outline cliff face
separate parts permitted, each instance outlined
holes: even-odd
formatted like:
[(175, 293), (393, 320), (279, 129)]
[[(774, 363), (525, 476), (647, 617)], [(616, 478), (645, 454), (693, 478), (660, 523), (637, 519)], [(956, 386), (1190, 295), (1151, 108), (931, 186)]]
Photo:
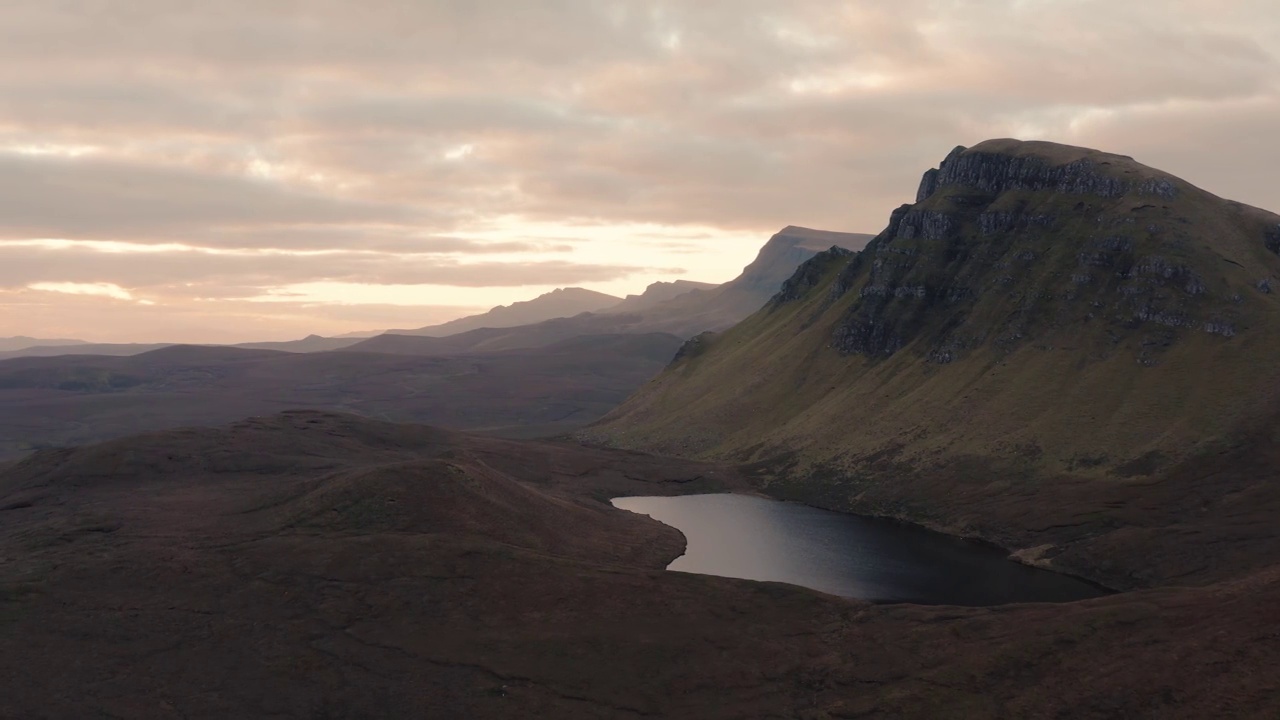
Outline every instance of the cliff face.
[[(1068, 146), (1000, 140), (953, 151), (939, 167), (924, 174), (916, 203), (895, 209), (885, 230), (861, 252), (825, 251), (801, 266), (764, 310), (724, 334), (708, 338), (586, 435), (587, 439), (690, 456), (729, 458), (755, 463), (763, 484), (779, 494), (829, 506), (904, 518), (1033, 551), (1030, 557), (1125, 586), (1171, 575), (1211, 572), (1212, 563), (1158, 529), (1175, 520), (1201, 528), (1233, 511), (1223, 497), (1244, 497), (1280, 513), (1280, 487), (1273, 470), (1229, 476), (1227, 467), (1205, 485), (1186, 469), (1241, 448), (1263, 449), (1280, 413), (1280, 370), (1273, 358), (1280, 341), (1280, 297), (1270, 291), (1280, 273), (1280, 216), (1224, 200), (1129, 158)], [(1129, 535), (1123, 561), (1103, 557), (1120, 531)], [(1236, 469), (1255, 462), (1242, 455), (1230, 461)]]
[[(1244, 257), (1202, 258), (1204, 237), (1193, 216), (1203, 193), (1123, 157), (1049, 147), (1034, 155), (1037, 145), (992, 142), (971, 150), (957, 147), (939, 167), (924, 174), (916, 205), (900, 208), (863, 258), (848, 265), (836, 282), (836, 297), (856, 287), (858, 295), (832, 333), (832, 346), (844, 353), (887, 358), (912, 344), (931, 362), (947, 364), (982, 346), (1007, 352), (1037, 339), (1067, 340), (1061, 331), (1086, 326), (1089, 334), (1105, 333), (1107, 344), (1090, 349), (1096, 355), (1127, 347), (1141, 364), (1152, 365), (1189, 331), (1230, 337), (1243, 330), (1248, 314), (1244, 297), (1270, 284), (1267, 275), (1246, 283), (1223, 273), (1221, 263), (1262, 268), (1246, 247), (1220, 248)], [(1269, 231), (1262, 231), (1259, 247), (1269, 246)], [(1183, 192), (1197, 196), (1179, 204)]]
[[(1177, 188), (1169, 178), (1151, 177), (1135, 180), (1118, 177), (1105, 171), (1115, 161), (1136, 165), (1129, 156), (1107, 156), (1101, 153), (1079, 157), (1064, 163), (1055, 163), (1056, 148), (1051, 148), (1048, 143), (1017, 143), (1013, 141), (991, 141), (972, 151), (962, 146), (956, 147), (938, 167), (925, 173), (916, 198), (917, 203), (925, 202), (942, 188), (960, 186), (994, 195), (1014, 190), (1029, 191), (1052, 191), (1059, 194), (1087, 195), (1102, 198), (1115, 198), (1136, 190), (1140, 193), (1171, 199), (1177, 196)], [(1046, 153), (1039, 155), (1025, 154), (1019, 146), (1028, 147), (1039, 146)]]

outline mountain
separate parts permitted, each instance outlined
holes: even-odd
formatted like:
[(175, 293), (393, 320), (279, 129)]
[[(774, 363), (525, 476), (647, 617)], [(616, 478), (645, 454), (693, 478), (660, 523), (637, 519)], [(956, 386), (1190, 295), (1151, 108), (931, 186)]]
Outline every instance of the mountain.
[(555, 318), (576, 316), (581, 313), (599, 311), (618, 304), (622, 299), (609, 295), (580, 288), (561, 288), (531, 300), (496, 307), (483, 314), (462, 318), (438, 325), (425, 327), (414, 330), (389, 330), (386, 334), (441, 337), (482, 328), (503, 328), (531, 324)]
[(322, 352), (342, 349), (358, 343), (364, 336), (356, 336), (352, 335), (336, 337), (324, 337), (313, 334), (296, 341), (243, 343), (232, 346), (247, 349), (259, 349), (301, 353)]
[(835, 246), (850, 251), (860, 251), (874, 236), (864, 234), (831, 232), (788, 226), (772, 237), (762, 248), (755, 259), (734, 280), (714, 288), (686, 293), (641, 312), (637, 327), (689, 337), (703, 332), (724, 330), (745, 319), (764, 305), (801, 264), (820, 252)]
[(224, 427), (171, 430), (81, 448), (45, 450), (0, 471), (0, 677), (6, 678), (0, 715), (18, 718), (474, 718), (661, 718), (1012, 717), (1275, 717), (1275, 670), (1280, 658), (1274, 621), (1280, 578), (1275, 572), (1212, 588), (1175, 588), (1119, 594), (1085, 602), (972, 608), (866, 604), (789, 586), (662, 570), (685, 549), (682, 534), (647, 517), (611, 508), (611, 496), (717, 492), (749, 486), (734, 468), (560, 443), (515, 442), (331, 413), (303, 411), (245, 419)]
[(36, 345), (4, 352), (0, 352), (0, 360), (24, 357), (54, 357), (68, 355), (91, 355), (121, 357), (135, 355), (171, 346), (173, 343), (76, 343), (70, 344)]
[[(0, 360), (27, 357), (55, 357), (71, 355), (85, 355), (119, 357), (134, 356), (177, 345), (173, 343), (84, 343), (73, 341), (64, 344), (48, 344), (28, 346), (0, 353)], [(256, 342), (225, 346), (211, 345), (207, 347), (231, 347), (247, 349), (264, 349), (298, 353), (318, 352), (341, 349), (359, 342), (364, 336), (326, 338), (314, 334), (300, 340), (277, 342)]]
[[(654, 334), (639, 331), (631, 332), (635, 327), (619, 321), (618, 316), (594, 314), (583, 314), (572, 318), (558, 318), (534, 324), (503, 328), (483, 328), (441, 337), (387, 334), (361, 341), (349, 347), (348, 351), (416, 355), (433, 355), (444, 356), (480, 352), (492, 352), (539, 348), (579, 337), (598, 335)], [(623, 316), (624, 321), (637, 316)]]
[(462, 352), (503, 350), (539, 347), (577, 336), (662, 333), (688, 338), (706, 331), (722, 330), (745, 318), (765, 304), (802, 262), (812, 257), (822, 248), (836, 246), (853, 250), (860, 249), (873, 236), (789, 227), (771, 238), (751, 264), (734, 280), (718, 286), (696, 287), (701, 284), (680, 282), (654, 284), (642, 296), (634, 296), (604, 311), (557, 318), (537, 323), (504, 328), (488, 327), (437, 337), (420, 337), (396, 331), (350, 346), (351, 350), (405, 354), (454, 354)]
[(657, 282), (650, 284), (641, 295), (629, 295), (620, 303), (599, 311), (601, 313), (628, 313), (642, 311), (695, 290), (709, 290), (718, 286), (714, 284), (680, 280), (666, 282)]
[[(737, 279), (719, 286), (682, 280), (654, 283), (642, 294), (623, 299), (579, 288), (558, 289), (532, 300), (494, 308), (487, 313), (419, 329), (348, 333), (333, 337), (309, 336), (297, 341), (240, 343), (232, 347), (302, 353), (321, 352), (350, 348), (362, 351), (404, 354), (441, 354), (540, 347), (580, 335), (641, 334), (664, 333), (690, 337), (704, 331), (725, 329), (759, 309), (801, 262), (831, 245), (859, 250), (872, 236), (822, 231), (789, 226), (772, 238)], [(7, 352), (0, 343), (0, 361), (7, 358), (75, 355), (133, 356), (173, 344), (68, 344), (80, 341), (56, 341), (40, 345), (24, 345), (25, 338), (14, 338), (15, 347)], [(461, 335), (466, 336), (442, 343), (401, 339), (405, 337), (447, 338)]]
[[(42, 341), (35, 345), (21, 345), (21, 338), (15, 338), (17, 347), (0, 353), (0, 360), (27, 357), (55, 357), (69, 355), (89, 355), (119, 357), (133, 356), (176, 345), (175, 343), (86, 343), (79, 341)], [(345, 348), (375, 334), (354, 333), (347, 335), (329, 338), (312, 334), (300, 340), (275, 342), (254, 342), (225, 346), (212, 345), (207, 347), (231, 347), (247, 349), (264, 349), (298, 353), (321, 352)]]
[(41, 339), (24, 336), (0, 337), (0, 352), (18, 351), (34, 347), (50, 347), (84, 345), (85, 341), (70, 339)]
[(1235, 576), (1280, 561), (1280, 533), (1270, 519), (1280, 515), (1280, 458), (1274, 449), (1280, 422), (1280, 295), (1280, 216), (1226, 200), (1123, 156), (1055, 144), (998, 140), (956, 150), (923, 178), (916, 202), (893, 211), (888, 227), (861, 253), (826, 251), (799, 268), (769, 305), (734, 329), (688, 343), (676, 364), (583, 436), (617, 446), (755, 463), (761, 482), (777, 494), (839, 509), (898, 517), (1016, 549), (1025, 560), (1083, 575), (1113, 587), (1138, 587), (1172, 581), (1201, 583)]
[(174, 346), (131, 357), (71, 356), (0, 361), (0, 461), (43, 447), (83, 444), (135, 433), (191, 425), (209, 425), (296, 408), (314, 408), (354, 412), (388, 420), (415, 421), (508, 436), (545, 436), (572, 431), (596, 420), (669, 363), (682, 341), (673, 335), (577, 336), (537, 348), (488, 353), (466, 352), (447, 357), (359, 352), (290, 353), (225, 347)]

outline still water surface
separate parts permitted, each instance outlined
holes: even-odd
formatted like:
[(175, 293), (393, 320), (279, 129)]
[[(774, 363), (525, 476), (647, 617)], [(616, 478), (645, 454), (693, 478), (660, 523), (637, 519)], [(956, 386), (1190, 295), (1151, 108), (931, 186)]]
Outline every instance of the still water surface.
[(1026, 566), (1008, 559), (1003, 551), (895, 522), (831, 512), (799, 504), (741, 495), (719, 494), (676, 497), (631, 497), (614, 499), (615, 507), (650, 516), (683, 532), (687, 539), (687, 552), (669, 565), (669, 570), (796, 584), (837, 595), (874, 601), (981, 606), (1020, 602), (1063, 602), (1099, 596), (1106, 591), (1072, 577)]

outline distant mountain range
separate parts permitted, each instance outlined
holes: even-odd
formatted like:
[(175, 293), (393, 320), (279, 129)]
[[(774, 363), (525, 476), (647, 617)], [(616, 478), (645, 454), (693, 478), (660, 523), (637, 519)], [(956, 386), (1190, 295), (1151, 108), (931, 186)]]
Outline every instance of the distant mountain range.
[(800, 228), (788, 228), (773, 237), (737, 278), (723, 285), (687, 289), (669, 284), (652, 285), (646, 293), (623, 302), (629, 308), (557, 318), (538, 323), (505, 328), (484, 328), (445, 337), (426, 337), (389, 333), (354, 344), (350, 349), (371, 352), (424, 355), (534, 348), (575, 337), (597, 335), (662, 333), (688, 338), (703, 332), (727, 329), (762, 307), (800, 263), (814, 256), (825, 242), (833, 242), (847, 253), (862, 247), (873, 236), (813, 231)]
[(135, 355), (171, 346), (174, 343), (91, 343), (80, 341), (53, 341), (32, 338), (28, 340), (38, 342), (36, 344), (0, 353), (0, 360), (24, 357), (53, 357), (67, 355), (89, 355), (122, 357)]
[[(469, 352), (475, 350), (538, 347), (579, 335), (642, 333), (669, 333), (684, 337), (730, 327), (762, 306), (802, 262), (832, 245), (857, 251), (873, 237), (869, 235), (832, 232), (789, 226), (773, 237), (737, 279), (721, 285), (681, 280), (651, 284), (643, 294), (621, 298), (581, 288), (561, 288), (528, 301), (496, 307), (485, 313), (418, 329), (349, 333), (335, 337), (310, 336), (296, 341), (240, 343), (232, 347), (306, 353), (355, 348), (371, 351), (420, 354), (424, 352)], [(132, 344), (91, 344), (76, 340), (47, 341), (34, 338), (0, 339), (0, 360), (19, 357), (50, 357), (70, 354), (128, 356), (167, 347), (172, 343)], [(442, 338), (467, 335), (447, 342), (389, 340), (363, 341), (387, 336)]]
[(684, 280), (678, 280), (669, 282), (657, 282), (648, 286), (643, 294), (635, 295), (629, 295), (621, 302), (596, 312), (614, 314), (621, 313), (640, 312), (695, 290), (708, 290), (718, 287), (714, 284), (696, 282)]
[(285, 352), (302, 353), (322, 352), (342, 349), (363, 341), (365, 336), (324, 337), (314, 334), (300, 340), (276, 342), (243, 343), (232, 346), (237, 348), (248, 349), (277, 350)]
[(621, 298), (581, 288), (561, 288), (528, 301), (517, 302), (507, 306), (498, 306), (483, 314), (462, 318), (438, 325), (409, 330), (388, 330), (385, 334), (410, 335), (441, 337), (483, 328), (503, 328), (535, 323), (554, 318), (575, 316), (581, 313), (600, 311), (624, 302)]
[(50, 347), (59, 347), (81, 345), (88, 344), (84, 341), (71, 339), (43, 339), (24, 336), (0, 338), (0, 352), (16, 351), (39, 346)]

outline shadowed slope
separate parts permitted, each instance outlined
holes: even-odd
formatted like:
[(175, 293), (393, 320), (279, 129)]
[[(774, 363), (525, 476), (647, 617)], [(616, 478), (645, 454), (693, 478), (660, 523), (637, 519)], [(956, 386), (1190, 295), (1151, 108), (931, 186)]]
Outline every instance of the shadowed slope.
[[(219, 424), (250, 415), (296, 408), (315, 408), (350, 411), (386, 419), (427, 422), (457, 428), (524, 436), (542, 436), (571, 431), (601, 416), (669, 363), (681, 341), (667, 334), (576, 338), (541, 348), (487, 354), (467, 353), (443, 357), (346, 352), (299, 354), (229, 348), (177, 346), (129, 358), (77, 357), (0, 361), (0, 458), (16, 456), (36, 448), (96, 441), (132, 433), (195, 424)], [(437, 341), (432, 338), (405, 338), (411, 341)]]

